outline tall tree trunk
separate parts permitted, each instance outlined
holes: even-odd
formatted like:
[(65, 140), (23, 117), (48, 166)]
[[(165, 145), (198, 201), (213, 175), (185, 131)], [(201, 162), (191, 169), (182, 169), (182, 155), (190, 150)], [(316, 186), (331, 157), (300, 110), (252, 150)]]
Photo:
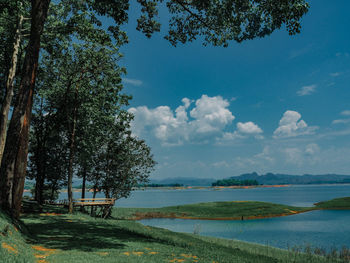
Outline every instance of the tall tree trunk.
[(83, 170), (83, 174), (81, 175), (83, 175), (82, 190), (81, 198), (84, 199), (85, 197), (86, 184), (86, 180), (87, 170), (85, 166), (84, 166)]
[[(95, 184), (93, 188), (93, 199), (95, 199), (97, 192), (98, 188), (97, 190), (97, 185)], [(95, 208), (92, 204), (91, 209), (90, 215), (93, 216), (94, 216), (95, 212)]]
[(0, 174), (0, 181), (1, 197), (0, 201), (3, 209), (9, 211), (15, 218), (19, 216), (21, 206), (27, 162), (29, 131), (33, 98), (40, 47), (40, 40), (44, 25), (47, 16), (50, 0), (32, 0), (31, 21), (31, 28), (30, 37), (26, 51), (23, 67), (21, 74), (21, 80), (15, 105), (7, 134), (7, 138), (3, 155)]
[(73, 112), (73, 124), (71, 129), (70, 144), (69, 148), (70, 150), (69, 157), (68, 178), (68, 202), (69, 200), (68, 212), (71, 213), (73, 212), (73, 198), (72, 187), (73, 169), (73, 165), (75, 150), (75, 137), (77, 121), (77, 113), (78, 107), (76, 101), (77, 103), (78, 91), (78, 84), (75, 89), (75, 102)]
[(21, 39), (21, 33), (23, 21), (24, 18), (22, 14), (19, 18), (18, 24), (16, 32), (15, 37), (13, 52), (11, 62), (11, 67), (10, 67), (6, 84), (6, 93), (4, 101), (1, 108), (0, 121), (0, 164), (2, 158), (5, 145), (7, 127), (8, 115), (10, 108), (14, 91), (14, 80), (16, 73), (17, 63), (18, 59), (18, 55)]
[(45, 179), (44, 174), (38, 172), (36, 180), (35, 189), (35, 199), (38, 203), (39, 204), (43, 204), (43, 193), (44, 183)]
[(36, 179), (35, 190), (35, 199), (40, 205), (43, 204), (43, 192), (44, 184), (46, 176), (46, 160), (47, 156), (46, 145), (47, 130), (45, 128), (44, 121), (43, 103), (43, 99), (41, 99), (41, 103), (40, 114), (41, 118), (40, 121), (39, 126), (35, 131), (36, 139), (37, 143), (35, 151), (35, 159), (34, 159), (36, 166), (36, 176), (35, 181)]
[(68, 212), (71, 213), (73, 212), (73, 199), (72, 188), (73, 168), (74, 149), (75, 147), (75, 140), (76, 120), (75, 115), (74, 117), (72, 130), (71, 132), (70, 143), (69, 150), (70, 148), (69, 158), (68, 177), (68, 202), (69, 200)]
[[(83, 177), (82, 188), (81, 198), (83, 199), (85, 198), (86, 182), (86, 177), (87, 173), (86, 164), (84, 164), (82, 176)], [(84, 206), (81, 206), (81, 211), (85, 211), (84, 208)], [(81, 201), (84, 202), (84, 200)]]

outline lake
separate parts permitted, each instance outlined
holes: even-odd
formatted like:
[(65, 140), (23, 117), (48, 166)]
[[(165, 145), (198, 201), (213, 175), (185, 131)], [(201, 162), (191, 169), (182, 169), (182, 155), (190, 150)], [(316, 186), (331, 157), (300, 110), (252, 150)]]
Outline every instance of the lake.
[[(195, 229), (202, 235), (242, 240), (283, 248), (304, 245), (310, 245), (329, 249), (336, 246), (339, 250), (342, 246), (350, 247), (350, 211), (334, 210), (330, 211), (316, 211), (284, 217), (254, 220), (231, 221), (192, 220), (170, 219), (161, 219), (141, 220), (142, 224), (165, 228), (175, 231), (193, 233)], [(121, 199), (116, 202), (116, 207), (159, 207), (203, 202), (245, 200), (262, 201), (297, 206), (311, 206), (316, 202), (328, 200), (339, 197), (350, 196), (350, 184), (340, 185), (298, 185), (286, 187), (257, 188), (247, 189), (224, 189), (220, 190), (208, 189), (164, 190), (158, 189), (140, 190), (134, 191), (128, 199)], [(61, 193), (60, 198), (67, 198), (66, 193)], [(79, 198), (81, 194), (76, 192), (73, 197)], [(87, 197), (91, 197), (93, 193), (87, 193)]]
[(350, 247), (350, 210), (319, 210), (295, 215), (276, 218), (249, 220), (240, 221), (228, 220), (217, 221), (213, 220), (196, 220), (174, 219), (156, 219), (140, 220), (142, 224), (164, 228), (178, 232), (183, 232), (194, 233), (194, 230), (201, 235), (241, 240), (251, 242), (287, 249), (296, 246), (304, 246), (308, 245), (315, 247), (324, 248), (328, 250), (335, 246), (338, 250), (345, 246)]
[[(276, 203), (297, 206), (311, 206), (316, 202), (328, 200), (339, 197), (350, 196), (350, 184), (342, 184), (340, 185), (297, 185), (286, 187), (272, 187), (262, 188), (240, 189), (224, 189), (220, 190), (208, 189), (165, 190), (158, 189), (138, 190), (132, 192), (130, 198), (117, 200), (115, 206), (120, 207), (148, 207), (148, 208), (180, 205), (194, 203), (220, 201), (260, 201)], [(67, 199), (67, 193), (63, 191), (60, 195), (60, 199)], [(74, 192), (74, 198), (81, 198), (81, 192)], [(86, 198), (92, 198), (92, 193), (86, 191)], [(103, 197), (103, 194), (98, 194), (97, 197)]]

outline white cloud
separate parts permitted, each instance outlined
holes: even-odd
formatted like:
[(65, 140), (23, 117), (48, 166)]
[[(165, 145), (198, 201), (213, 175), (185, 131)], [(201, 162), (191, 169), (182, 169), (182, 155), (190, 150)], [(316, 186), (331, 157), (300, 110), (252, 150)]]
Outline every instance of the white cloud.
[(134, 136), (145, 136), (150, 135), (161, 141), (162, 145), (180, 145), (186, 142), (193, 143), (207, 143), (211, 141), (219, 144), (223, 144), (236, 139), (251, 136), (261, 140), (263, 131), (258, 125), (250, 121), (245, 123), (241, 122), (237, 122), (237, 129), (232, 132), (226, 132), (227, 128), (231, 125), (235, 117), (228, 108), (230, 104), (229, 101), (219, 96), (210, 97), (206, 95), (202, 95), (198, 100), (194, 101), (187, 98), (182, 98), (182, 104), (173, 111), (169, 106), (160, 106), (150, 110), (147, 106), (133, 107), (127, 110), (135, 116), (131, 125)]
[(308, 144), (305, 149), (305, 153), (309, 155), (313, 155), (317, 154), (320, 150), (320, 147), (315, 143), (310, 143), (312, 144)]
[(245, 122), (247, 123), (238, 122), (237, 124), (237, 128), (238, 132), (239, 132), (243, 134), (259, 134), (263, 132), (261, 128), (257, 125), (252, 122)]
[(233, 141), (237, 139), (241, 139), (246, 138), (249, 136), (253, 136), (257, 139), (261, 139), (265, 138), (260, 134), (264, 132), (263, 131), (259, 126), (254, 123), (250, 121), (245, 123), (239, 122), (237, 124), (237, 130), (233, 132), (224, 132), (221, 138), (217, 138), (217, 144), (220, 145), (224, 145), (228, 143), (229, 141)]
[(140, 86), (144, 83), (142, 81), (137, 79), (124, 78), (121, 80), (125, 83), (135, 86)]
[(350, 116), (350, 110), (345, 110), (341, 112), (341, 115), (348, 116)]
[(189, 111), (192, 101), (187, 98), (182, 99), (183, 105), (179, 106), (174, 112), (167, 106), (160, 106), (152, 110), (145, 106), (128, 109), (135, 117), (132, 126), (133, 133), (138, 136), (148, 131), (165, 145), (179, 145), (186, 141), (197, 142), (204, 142), (211, 138), (221, 137), (226, 126), (230, 125), (235, 118), (228, 108), (229, 102), (220, 96), (210, 97), (206, 95), (202, 95), (202, 97), (196, 101), (193, 109)]
[(317, 85), (310, 85), (308, 86), (304, 86), (299, 90), (297, 91), (297, 95), (300, 96), (304, 96), (309, 95), (315, 92), (316, 90)]
[(196, 107), (190, 111), (190, 116), (195, 119), (190, 124), (197, 133), (207, 133), (216, 132), (221, 130), (227, 125), (231, 123), (235, 118), (232, 114), (227, 108), (229, 106), (229, 102), (221, 97), (222, 96), (209, 97), (206, 95), (202, 95), (202, 97), (196, 101)]
[[(346, 119), (342, 118), (344, 119), (337, 119), (332, 121), (332, 124), (345, 124), (350, 123), (350, 118), (344, 118)], [(340, 114), (344, 116), (349, 117), (350, 115), (350, 110), (345, 110), (340, 113)]]
[(303, 120), (301, 120), (301, 114), (295, 111), (287, 110), (284, 114), (279, 123), (279, 126), (274, 132), (273, 138), (282, 138), (293, 137), (301, 135), (313, 134), (318, 127), (314, 126), (308, 126), (306, 122)]

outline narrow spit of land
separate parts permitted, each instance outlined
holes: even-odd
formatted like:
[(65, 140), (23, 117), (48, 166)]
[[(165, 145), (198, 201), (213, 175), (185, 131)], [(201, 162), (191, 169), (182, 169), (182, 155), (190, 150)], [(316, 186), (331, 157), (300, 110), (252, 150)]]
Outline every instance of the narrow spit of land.
[[(229, 240), (198, 236), (193, 234), (177, 233), (158, 228), (146, 226), (132, 220), (121, 220), (114, 216), (122, 213), (126, 216), (126, 209), (115, 208), (111, 219), (106, 220), (95, 218), (77, 211), (73, 214), (67, 214), (63, 208), (46, 205), (41, 212), (33, 207), (27, 207), (20, 221), (13, 221), (0, 211), (0, 256), (1, 262), (51, 263), (60, 262), (82, 262), (86, 263), (99, 262), (129, 262), (133, 263), (152, 262), (217, 262), (250, 262), (254, 263), (289, 262), (334, 262), (329, 258), (292, 251), (283, 250), (275, 248), (233, 240)], [(258, 202), (230, 202), (239, 206), (238, 212), (245, 210), (243, 205), (248, 206), (246, 216), (269, 215), (273, 211), (278, 214), (281, 210), (289, 209), (296, 211), (294, 207)], [(350, 198), (331, 200), (327, 203), (319, 203), (321, 207), (346, 209), (350, 207)], [(212, 203), (211, 212), (201, 212), (206, 217), (211, 213), (220, 210), (228, 210), (227, 206), (229, 202), (223, 202), (219, 209), (217, 203)], [(194, 213), (198, 215), (200, 210), (207, 209), (210, 204), (186, 205), (187, 209), (202, 208)], [(227, 215), (226, 212), (221, 212), (221, 216)], [(263, 210), (270, 211), (265, 213)]]
[(297, 207), (264, 202), (250, 201), (228, 201), (226, 202), (214, 202), (193, 204), (176, 206), (172, 206), (160, 208), (120, 208), (116, 210), (114, 216), (121, 219), (127, 219), (136, 220), (154, 218), (168, 218), (191, 219), (216, 220), (240, 220), (264, 218), (286, 216), (309, 211), (315, 209), (314, 207)]
[(191, 219), (216, 220), (242, 220), (266, 218), (285, 216), (316, 210), (327, 209), (350, 209), (350, 197), (345, 197), (317, 203), (312, 207), (298, 207), (265, 202), (249, 201), (239, 201), (217, 202), (202, 203), (176, 206), (172, 206), (160, 208), (119, 208), (118, 210), (114, 210), (114, 215), (116, 218), (133, 220), (156, 218), (168, 218)]

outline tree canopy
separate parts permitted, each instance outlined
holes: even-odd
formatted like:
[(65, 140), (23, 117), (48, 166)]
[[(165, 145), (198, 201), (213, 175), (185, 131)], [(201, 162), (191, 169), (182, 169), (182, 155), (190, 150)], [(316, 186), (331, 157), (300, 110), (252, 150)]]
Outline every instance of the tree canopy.
[[(41, 0), (32, 0), (26, 10), (30, 10), (30, 32), (17, 75), (18, 79), (16, 96), (11, 119), (7, 132), (7, 137), (0, 172), (1, 206), (15, 217), (19, 215), (27, 163), (29, 135), (36, 81), (40, 87), (46, 78), (51, 81), (47, 88), (47, 97), (60, 86), (66, 88), (66, 97), (54, 97), (63, 103), (67, 116), (61, 119), (70, 135), (66, 140), (69, 146), (68, 186), (70, 186), (73, 172), (74, 160), (79, 142), (79, 127), (84, 127), (81, 116), (88, 116), (88, 108), (92, 105), (85, 104), (84, 99), (94, 101), (94, 89), (87, 96), (84, 92), (84, 86), (106, 89), (103, 78), (94, 79), (95, 75), (99, 77), (101, 64), (97, 54), (115, 52), (119, 46), (127, 43), (127, 34), (122, 28), (128, 21), (129, 0), (112, 1), (108, 0), (63, 0), (59, 1)], [(284, 26), (291, 36), (300, 32), (302, 18), (309, 6), (305, 0), (222, 0), (218, 1), (206, 0), (136, 0), (141, 7), (136, 29), (150, 38), (154, 32), (160, 31), (160, 24), (158, 14), (160, 6), (166, 7), (169, 14), (169, 30), (164, 37), (174, 46), (199, 39), (204, 45), (227, 46), (230, 41), (240, 42), (258, 37), (263, 37)], [(120, 151), (124, 148), (131, 151), (135, 158), (152, 168), (152, 163), (148, 157), (144, 160), (138, 159), (138, 154), (142, 153), (149, 157), (149, 152), (143, 143), (128, 135), (129, 130), (123, 137), (124, 142), (116, 145), (110, 144), (106, 149)], [(9, 43), (15, 29), (10, 20), (0, 20), (0, 32), (4, 32), (7, 44), (1, 47), (0, 61), (4, 63), (6, 52), (11, 49)], [(22, 2), (27, 4), (27, 1), (15, 0), (17, 1), (0, 1), (0, 13), (7, 16), (15, 12)], [(45, 109), (37, 116), (46, 122), (49, 118)], [(129, 159), (121, 159), (123, 167), (118, 166), (119, 171), (129, 166)], [(48, 75), (38, 80), (38, 70)], [(0, 76), (6, 78), (8, 69), (4, 68)], [(114, 21), (107, 27), (105, 18)], [(114, 68), (117, 72), (120, 86), (120, 69)], [(41, 99), (45, 107), (49, 97)], [(133, 173), (138, 175), (143, 169), (136, 169)], [(39, 56), (40, 49), (46, 50)], [(45, 59), (53, 62), (45, 64)], [(41, 69), (46, 66), (46, 72)], [(87, 45), (88, 41), (94, 45)], [(123, 105), (124, 101), (118, 101)], [(54, 125), (48, 122), (49, 126)]]

